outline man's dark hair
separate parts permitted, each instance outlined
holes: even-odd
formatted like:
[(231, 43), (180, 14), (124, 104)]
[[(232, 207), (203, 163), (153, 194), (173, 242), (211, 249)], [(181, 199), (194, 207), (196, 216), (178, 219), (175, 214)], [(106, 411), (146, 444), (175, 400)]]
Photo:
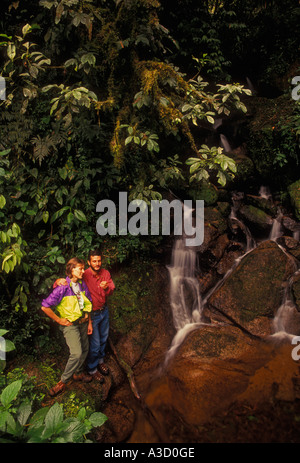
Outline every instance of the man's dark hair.
[(90, 261), (90, 257), (93, 256), (101, 256), (102, 258), (102, 253), (100, 249), (99, 248), (95, 248), (95, 249), (89, 251), (88, 257), (88, 261)]

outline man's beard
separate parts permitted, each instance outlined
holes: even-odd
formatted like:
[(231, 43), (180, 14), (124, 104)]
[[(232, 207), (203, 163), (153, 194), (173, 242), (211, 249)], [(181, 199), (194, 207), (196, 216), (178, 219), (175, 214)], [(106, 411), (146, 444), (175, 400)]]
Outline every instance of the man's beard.
[(90, 268), (96, 273), (99, 273), (101, 269), (101, 265), (99, 268), (100, 269), (95, 269), (95, 267), (90, 264)]

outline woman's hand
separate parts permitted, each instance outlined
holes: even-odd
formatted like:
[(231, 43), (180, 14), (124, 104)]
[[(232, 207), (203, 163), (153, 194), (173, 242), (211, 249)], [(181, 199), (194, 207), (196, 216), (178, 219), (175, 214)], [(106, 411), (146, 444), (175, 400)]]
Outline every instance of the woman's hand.
[(58, 322), (60, 325), (65, 326), (70, 326), (73, 324), (70, 321), (65, 318), (61, 318)]

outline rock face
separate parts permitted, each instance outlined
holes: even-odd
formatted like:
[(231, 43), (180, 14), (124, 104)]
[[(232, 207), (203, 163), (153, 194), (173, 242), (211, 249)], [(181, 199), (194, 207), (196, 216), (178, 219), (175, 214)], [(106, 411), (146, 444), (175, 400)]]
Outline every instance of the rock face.
[[(264, 197), (236, 194), (233, 210), (227, 197), (219, 192), (218, 201), (205, 207), (204, 242), (196, 249), (199, 267), (196, 271), (203, 302), (201, 323), (192, 324), (168, 364), (166, 355), (176, 335), (169, 299), (169, 274), (164, 266), (156, 268), (154, 273), (145, 268), (131, 269), (130, 280), (126, 270), (117, 280), (119, 289), (111, 300), (111, 336), (123, 371), (112, 377), (112, 386), (107, 388), (105, 412), (109, 419), (99, 435), (99, 442), (160, 443), (200, 442), (223, 441), (216, 433), (213, 439), (207, 430), (215, 428), (215, 423), (222, 431), (224, 418), (232, 410), (242, 410), (246, 418), (251, 412), (275, 406), (282, 407), (282, 403), (297, 404), (300, 397), (300, 366), (292, 357), (292, 337), (300, 335), (300, 273), (296, 271), (296, 261), (300, 256), (300, 243), (295, 237), (299, 230), (299, 223), (284, 213), (279, 216), (276, 204)], [(264, 413), (264, 430), (271, 428), (268, 432), (255, 432), (257, 440), (268, 442), (273, 431), (271, 418)], [(128, 373), (132, 374), (140, 397), (140, 407), (132, 395), (132, 383), (129, 388)], [(278, 237), (268, 240), (276, 218)], [(228, 432), (223, 440), (237, 441), (238, 436)], [(286, 429), (294, 428), (297, 423), (292, 414)], [(183, 285), (186, 300), (192, 296)], [(258, 244), (251, 238), (259, 231)], [(244, 435), (251, 442), (252, 437)], [(300, 410), (294, 413), (300, 416)]]
[(290, 185), (288, 189), (292, 205), (293, 205), (295, 213), (296, 218), (299, 220), (300, 220), (300, 180), (297, 181)]
[(267, 241), (262, 243), (256, 248), (244, 257), (236, 268), (225, 281), (221, 287), (214, 292), (208, 301), (208, 308), (206, 312), (207, 317), (210, 312), (218, 318), (224, 319), (224, 317), (241, 326), (255, 335), (270, 334), (271, 325), (270, 320), (275, 314), (281, 303), (283, 290), (287, 280), (295, 271), (294, 261), (280, 249), (276, 243), (272, 241)]
[[(277, 346), (272, 343), (252, 338), (234, 326), (204, 326), (189, 335), (166, 370), (162, 372), (160, 377), (153, 381), (146, 394), (146, 403), (160, 427), (164, 429), (165, 442), (206, 442), (202, 434), (208, 424), (214, 423), (217, 416), (222, 421), (231, 407), (241, 407), (247, 410), (259, 410), (260, 406), (280, 401), (292, 402), (300, 398), (299, 383), (300, 385), (299, 364), (293, 360), (291, 355), (292, 347), (290, 342)], [(137, 429), (129, 442), (141, 442)], [(161, 439), (157, 435), (157, 443)]]

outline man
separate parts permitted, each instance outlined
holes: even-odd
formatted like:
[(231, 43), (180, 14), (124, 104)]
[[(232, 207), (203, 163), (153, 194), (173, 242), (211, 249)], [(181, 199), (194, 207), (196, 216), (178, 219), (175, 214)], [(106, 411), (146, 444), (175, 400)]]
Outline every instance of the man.
[[(105, 352), (109, 331), (109, 312), (106, 300), (109, 295), (113, 293), (115, 286), (109, 272), (102, 268), (102, 255), (100, 249), (94, 249), (89, 252), (88, 259), (89, 268), (83, 273), (83, 280), (86, 284), (91, 295), (92, 301), (92, 308), (91, 317), (93, 330), (90, 336), (89, 351), (87, 359), (87, 368), (90, 375), (95, 379), (103, 383), (104, 379), (102, 375), (109, 375), (109, 370), (104, 361), (105, 356)], [(54, 286), (64, 284), (66, 284), (64, 280), (60, 279), (55, 282)]]

